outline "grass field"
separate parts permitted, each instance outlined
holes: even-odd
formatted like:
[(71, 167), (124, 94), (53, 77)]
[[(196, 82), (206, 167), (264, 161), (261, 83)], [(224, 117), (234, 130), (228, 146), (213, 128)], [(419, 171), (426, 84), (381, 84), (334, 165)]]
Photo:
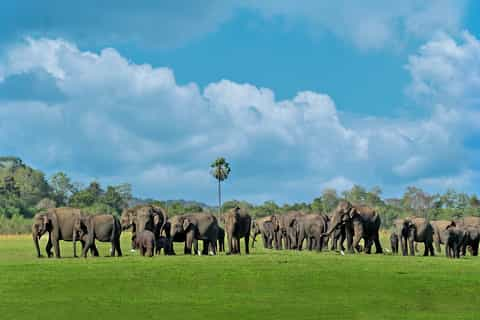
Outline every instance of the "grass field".
[[(128, 235), (123, 235), (122, 244), (125, 256), (121, 258), (104, 258), (72, 259), (71, 243), (62, 242), (63, 259), (35, 259), (31, 236), (0, 237), (0, 319), (181, 319), (436, 319), (480, 319), (480, 258), (467, 257), (459, 260), (447, 260), (444, 256), (430, 257), (399, 257), (387, 255), (341, 255), (334, 253), (271, 251), (255, 248), (250, 256), (182, 256), (143, 258), (129, 252)], [(100, 255), (107, 255), (109, 245), (99, 244)]]

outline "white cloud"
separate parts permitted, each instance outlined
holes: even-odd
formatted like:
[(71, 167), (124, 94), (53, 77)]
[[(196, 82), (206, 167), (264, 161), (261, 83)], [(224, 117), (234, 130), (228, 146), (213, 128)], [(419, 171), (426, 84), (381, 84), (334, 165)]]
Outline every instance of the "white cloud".
[(463, 107), (479, 103), (480, 77), (480, 42), (472, 35), (465, 30), (458, 41), (444, 33), (439, 34), (432, 40), (428, 42), (420, 48), (419, 53), (409, 57), (409, 62), (406, 67), (412, 77), (412, 84), (408, 87), (408, 91), (414, 98), (431, 100), (435, 103), (449, 104), (450, 107)]
[(457, 32), (461, 27), (466, 1), (462, 0), (449, 0), (427, 1), (406, 0), (402, 1), (367, 0), (359, 2), (344, 0), (335, 1), (323, 0), (285, 1), (279, 0), (255, 1), (248, 1), (250, 6), (257, 9), (267, 16), (279, 17), (286, 17), (288, 21), (307, 23), (314, 34), (324, 31), (331, 32), (352, 42), (361, 49), (372, 49), (396, 47), (400, 46), (412, 39), (427, 39), (439, 30), (450, 32)]
[(15, 80), (15, 75), (43, 72), (49, 75), (63, 99), (52, 101), (32, 98), (25, 92), (24, 99), (0, 99), (0, 142), (7, 153), (19, 155), (27, 161), (50, 171), (63, 169), (78, 177), (95, 177), (108, 182), (130, 181), (140, 195), (164, 198), (187, 197), (213, 202), (214, 194), (208, 171), (208, 164), (219, 155), (227, 157), (233, 167), (231, 182), (227, 186), (230, 195), (261, 201), (272, 199), (284, 201), (312, 199), (325, 187), (347, 188), (354, 183), (397, 186), (417, 181), (429, 182), (438, 177), (454, 176), (469, 169), (463, 139), (466, 133), (472, 130), (458, 110), (438, 105), (428, 118), (415, 120), (392, 118), (388, 119), (353, 117), (347, 126), (329, 95), (307, 91), (299, 92), (291, 99), (279, 101), (271, 89), (224, 80), (209, 84), (202, 90), (194, 83), (178, 85), (171, 69), (134, 64), (113, 49), (104, 49), (98, 53), (81, 51), (72, 43), (56, 39), (28, 39), (6, 51), (0, 67), (4, 72), (4, 79), (0, 86)]
[(396, 1), (374, 0), (355, 1), (345, 0), (302, 0), (298, 1), (284, 0), (236, 0), (224, 1), (214, 0), (194, 1), (190, 0), (160, 1), (134, 4), (124, 1), (103, 0), (100, 7), (97, 1), (85, 0), (80, 4), (65, 3), (51, 0), (44, 0), (41, 6), (32, 4), (32, 1), (17, 0), (15, 5), (0, 5), (0, 11), (7, 11), (0, 23), (0, 30), (6, 39), (30, 34), (71, 39), (84, 45), (115, 45), (128, 43), (143, 47), (168, 48), (180, 46), (218, 30), (222, 24), (234, 18), (239, 9), (258, 12), (268, 19), (280, 17), (281, 21), (307, 26), (308, 30), (314, 34), (328, 32), (345, 39), (363, 49), (371, 49), (399, 47), (412, 40), (430, 38), (432, 34), (440, 30), (447, 32), (456, 32), (461, 28), (467, 0), (444, 0), (426, 1), (410, 0)]

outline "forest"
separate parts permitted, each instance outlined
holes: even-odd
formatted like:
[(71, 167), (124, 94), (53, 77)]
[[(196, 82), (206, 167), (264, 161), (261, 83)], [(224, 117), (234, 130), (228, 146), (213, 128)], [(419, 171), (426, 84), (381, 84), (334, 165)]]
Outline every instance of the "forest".
[[(156, 203), (167, 209), (169, 216), (188, 212), (217, 211), (218, 207), (208, 205), (195, 201), (159, 199), (142, 199), (134, 197), (132, 187), (129, 183), (103, 186), (97, 181), (92, 181), (86, 185), (72, 180), (66, 172), (57, 172), (48, 177), (42, 171), (32, 168), (16, 157), (0, 157), (0, 234), (17, 234), (30, 232), (31, 218), (38, 212), (53, 207), (68, 206), (80, 208), (89, 213), (111, 213), (119, 216), (124, 208), (142, 203)], [(384, 198), (380, 187), (366, 188), (360, 185), (354, 185), (351, 189), (340, 192), (334, 189), (326, 189), (310, 202), (278, 204), (273, 201), (267, 201), (262, 204), (254, 204), (241, 200), (230, 200), (223, 203), (222, 211), (238, 206), (249, 211), (252, 216), (258, 217), (291, 211), (318, 212), (330, 213), (342, 199), (358, 204), (364, 204), (375, 208), (381, 215), (383, 228), (389, 228), (395, 218), (413, 215), (435, 219), (457, 219), (463, 216), (480, 216), (480, 201), (476, 194), (468, 194), (449, 189), (440, 194), (431, 194), (419, 187), (408, 186), (400, 198)], [(212, 199), (214, 189), (212, 184)]]

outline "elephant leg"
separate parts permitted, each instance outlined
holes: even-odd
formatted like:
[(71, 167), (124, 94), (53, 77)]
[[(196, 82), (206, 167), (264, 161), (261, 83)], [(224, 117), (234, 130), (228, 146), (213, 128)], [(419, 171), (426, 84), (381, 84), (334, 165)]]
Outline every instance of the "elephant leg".
[(118, 257), (121, 257), (122, 256), (122, 252), (120, 244), (120, 240), (121, 239), (117, 238), (115, 240), (115, 247), (117, 254)]
[(248, 233), (247, 236), (246, 234), (244, 238), (245, 248), (245, 252), (248, 256), (249, 252), (249, 238)]
[(76, 259), (78, 257), (77, 254), (76, 241), (77, 243), (76, 234), (74, 231), (73, 238), (73, 255)]
[(346, 232), (347, 248), (347, 249), (349, 253), (354, 253), (353, 239), (353, 235), (352, 232), (348, 231)]
[(353, 253), (355, 248), (358, 251), (356, 252), (360, 252), (359, 248), (359, 243), (361, 239), (361, 235), (359, 234), (355, 234), (353, 237), (351, 250)]
[(429, 246), (428, 242), (425, 241), (424, 244), (424, 252), (423, 256), (428, 256), (429, 250)]
[(415, 256), (415, 250), (414, 239), (408, 239), (408, 241), (410, 253), (411, 256)]
[(381, 243), (379, 239), (379, 235), (377, 232), (376, 235), (374, 237), (374, 241), (376, 252), (374, 253), (379, 254), (383, 254), (383, 249), (381, 245)]
[(236, 254), (241, 254), (240, 247), (240, 239), (239, 237), (235, 237), (235, 250)]
[(431, 242), (429, 242), (429, 246), (430, 256), (434, 256), (435, 255), (434, 246), (433, 248), (433, 243)]
[(233, 254), (233, 244), (232, 237), (228, 232), (227, 234), (227, 238), (228, 248), (229, 252), (227, 252), (227, 255)]
[(58, 239), (53, 241), (53, 248), (55, 253), (55, 257), (57, 258), (61, 258), (60, 251), (60, 246), (59, 241)]
[(139, 249), (141, 256), (145, 256), (145, 248), (142, 244), (142, 247), (141, 245)]
[(474, 256), (478, 256), (479, 242), (480, 241), (476, 240), (472, 242), (472, 247), (471, 245), (472, 250), (471, 255)]
[(402, 254), (403, 256), (407, 256), (408, 254), (407, 243), (408, 245), (408, 239), (406, 237), (402, 236), (401, 235), (400, 240), (402, 250)]
[(49, 235), (47, 243), (45, 248), (47, 255), (48, 259), (49, 258), (53, 256), (52, 250), (51, 252), (53, 246), (52, 243), (50, 235)]
[(434, 239), (435, 245), (435, 249), (438, 251), (436, 252), (441, 252), (440, 240), (439, 237), (438, 237)]

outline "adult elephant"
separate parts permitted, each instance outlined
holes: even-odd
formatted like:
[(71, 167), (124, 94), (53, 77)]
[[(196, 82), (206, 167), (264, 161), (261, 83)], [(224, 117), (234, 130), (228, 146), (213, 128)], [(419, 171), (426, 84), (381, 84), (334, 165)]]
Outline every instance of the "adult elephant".
[[(206, 213), (194, 213), (182, 215), (174, 216), (169, 220), (171, 243), (176, 242), (185, 242), (184, 253), (187, 254), (192, 254), (192, 246), (195, 254), (198, 254), (198, 240), (203, 240), (206, 247), (210, 249), (210, 254), (215, 255), (217, 251), (217, 243), (219, 231), (218, 221), (214, 215)], [(172, 254), (174, 254), (173, 245), (172, 246)]]
[(250, 215), (246, 212), (242, 210), (237, 206), (229, 211), (224, 215), (225, 227), (225, 232), (226, 232), (229, 251), (227, 254), (240, 254), (240, 239), (244, 237), (245, 245), (245, 253), (249, 255), (249, 244), (250, 232), (252, 220)]
[(251, 232), (252, 242), (252, 249), (254, 247), (257, 235), (261, 235), (263, 243), (265, 249), (272, 249), (274, 241), (274, 230), (272, 222), (272, 216), (267, 216), (261, 218), (252, 220)]
[(347, 201), (341, 201), (333, 212), (329, 229), (324, 235), (329, 236), (339, 227), (344, 226), (347, 240), (347, 248), (350, 253), (354, 253), (354, 249), (360, 252), (360, 247), (359, 243), (361, 239), (364, 239), (366, 251), (364, 252), (370, 253), (371, 244), (374, 243), (376, 248), (376, 253), (384, 253), (379, 240), (379, 230), (381, 223), (380, 217), (373, 208), (359, 205), (353, 205)]
[(308, 214), (304, 215), (301, 215), (296, 218), (294, 222), (294, 226), (298, 231), (297, 250), (302, 250), (304, 240), (307, 239), (307, 249), (311, 250), (315, 249), (319, 251), (323, 249), (325, 234), (326, 231), (327, 233), (328, 221), (327, 217), (321, 214)]
[(434, 255), (433, 238), (434, 229), (427, 219), (418, 217), (408, 217), (401, 219), (395, 219), (393, 223), (394, 227), (394, 231), (398, 236), (402, 253), (404, 256), (408, 255), (409, 250), (411, 256), (415, 256), (415, 243), (424, 243), (424, 256)]
[(291, 211), (284, 214), (276, 214), (272, 215), (272, 222), (276, 236), (277, 243), (277, 247), (282, 250), (282, 246), (286, 249), (296, 249), (298, 240), (298, 231), (295, 225), (296, 219), (304, 215), (304, 213), (299, 211)]
[(437, 252), (441, 252), (441, 244), (446, 244), (445, 234), (444, 232), (448, 226), (452, 224), (452, 220), (431, 220), (430, 223), (433, 229), (433, 241), (435, 245), (435, 249)]
[(81, 217), (82, 213), (80, 209), (65, 207), (61, 208), (53, 208), (49, 209), (45, 212), (39, 213), (34, 216), (32, 228), (32, 236), (38, 258), (41, 257), (39, 246), (39, 240), (45, 233), (49, 232), (49, 238), (46, 249), (48, 257), (52, 256), (51, 250), (53, 246), (55, 257), (59, 258), (61, 257), (59, 240), (68, 241), (73, 241), (74, 227), (75, 220)]
[(132, 237), (131, 239), (132, 249), (136, 249), (135, 237), (137, 232), (141, 232), (144, 230), (148, 230), (154, 233), (156, 240), (158, 240), (163, 232), (168, 233), (166, 229), (167, 218), (167, 214), (165, 210), (159, 206), (149, 204), (147, 205), (140, 205), (130, 208), (124, 209), (121, 216), (121, 225), (123, 230), (132, 229)]
[[(120, 245), (120, 238), (122, 230), (121, 224), (118, 218), (112, 215), (106, 214), (100, 215), (84, 215), (75, 219), (74, 228), (73, 240), (74, 256), (76, 256), (76, 242), (78, 238), (85, 242), (82, 252), (82, 256), (86, 258), (88, 250), (95, 248), (95, 244), (95, 240), (102, 242), (110, 242), (112, 246), (111, 249), (111, 256), (122, 256), (122, 253)], [(94, 250), (94, 255), (98, 255), (98, 251)]]

